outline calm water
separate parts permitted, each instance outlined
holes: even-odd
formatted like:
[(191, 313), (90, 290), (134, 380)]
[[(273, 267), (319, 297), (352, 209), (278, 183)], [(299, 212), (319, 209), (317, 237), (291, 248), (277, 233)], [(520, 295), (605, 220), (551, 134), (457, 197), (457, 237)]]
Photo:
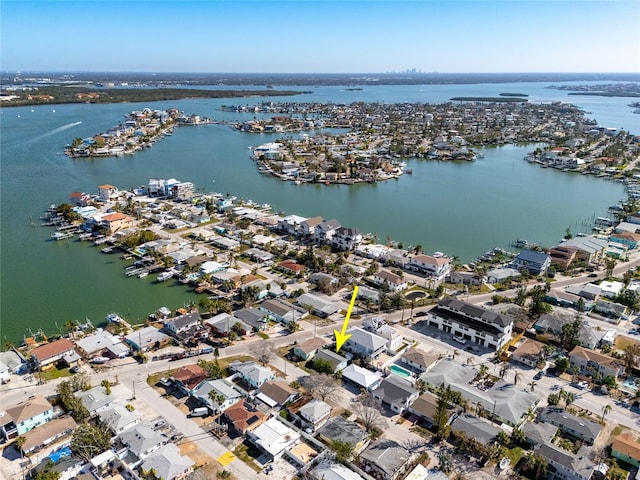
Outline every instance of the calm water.
[[(152, 177), (173, 177), (194, 182), (199, 189), (233, 194), (271, 205), (277, 210), (304, 215), (321, 215), (378, 235), (383, 242), (387, 235), (407, 245), (421, 244), (427, 252), (439, 250), (467, 261), (495, 246), (506, 246), (516, 237), (551, 245), (559, 240), (568, 226), (575, 233), (589, 228), (582, 221), (606, 213), (606, 207), (624, 197), (621, 184), (529, 165), (521, 159), (535, 146), (519, 147), (510, 146), (484, 150), (485, 159), (461, 164), (409, 160), (413, 175), (373, 185), (347, 186), (294, 185), (259, 175), (249, 158), (247, 147), (273, 140), (273, 136), (242, 134), (220, 125), (177, 129), (173, 136), (134, 156), (90, 160), (68, 158), (59, 153), (73, 138), (93, 135), (119, 122), (129, 111), (148, 106), (159, 108), (176, 107), (186, 112), (209, 116), (216, 119), (247, 119), (253, 116), (219, 112), (220, 104), (253, 104), (261, 99), (229, 99), (221, 100), (191, 100), (151, 104), (69, 105), (1, 110), (1, 250), (0, 321), (2, 340), (20, 340), (28, 327), (52, 333), (67, 320), (89, 318), (98, 323), (113, 310), (136, 322), (163, 305), (173, 309), (197, 297), (182, 286), (152, 283), (153, 278), (124, 278), (122, 268), (126, 264), (115, 255), (103, 255), (95, 248), (72, 241), (56, 242), (47, 241), (52, 229), (32, 226), (49, 204), (67, 201), (69, 192), (80, 190), (95, 193), (99, 184), (109, 183), (125, 189), (144, 184)], [(544, 89), (545, 84), (523, 83), (494, 85), (379, 86), (351, 92), (339, 87), (316, 88), (313, 93), (283, 99), (287, 101), (328, 101), (441, 102), (458, 95), (495, 95), (501, 92), (529, 93), (531, 101), (570, 101), (581, 106), (603, 125), (621, 127), (639, 134), (638, 115), (632, 115), (628, 99), (588, 97), (567, 97), (566, 92)]]

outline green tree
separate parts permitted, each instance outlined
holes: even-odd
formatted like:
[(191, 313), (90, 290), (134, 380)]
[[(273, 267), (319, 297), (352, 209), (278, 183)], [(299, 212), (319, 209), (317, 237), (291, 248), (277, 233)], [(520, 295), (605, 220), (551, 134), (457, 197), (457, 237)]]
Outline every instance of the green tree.
[(604, 423), (604, 420), (607, 414), (612, 410), (612, 406), (609, 404), (607, 404), (603, 406), (602, 411), (602, 420)]
[(509, 436), (505, 431), (501, 430), (497, 433), (496, 439), (497, 443), (502, 446), (508, 446), (511, 440)]
[(322, 373), (330, 375), (334, 373), (333, 363), (328, 360), (322, 359), (315, 359), (312, 363), (312, 368), (318, 372), (322, 374)]
[(109, 380), (105, 379), (101, 382), (101, 384), (104, 388), (106, 396), (111, 394), (111, 383)]
[(438, 391), (438, 399), (434, 416), (434, 424), (436, 431), (436, 437), (439, 441), (445, 439), (448, 435), (449, 427), (448, 429), (449, 411), (452, 395), (452, 391), (449, 385), (445, 386), (442, 384)]
[(109, 449), (110, 445), (111, 434), (107, 428), (100, 425), (93, 426), (88, 424), (80, 424), (76, 429), (73, 434), (71, 442), (71, 449), (73, 453), (88, 462), (95, 456)]
[(354, 448), (351, 443), (338, 440), (331, 441), (331, 448), (336, 455), (336, 460), (342, 463), (350, 460), (354, 453)]
[(568, 358), (564, 357), (559, 357), (555, 362), (555, 369), (558, 374), (561, 374), (567, 371), (570, 366), (570, 362)]

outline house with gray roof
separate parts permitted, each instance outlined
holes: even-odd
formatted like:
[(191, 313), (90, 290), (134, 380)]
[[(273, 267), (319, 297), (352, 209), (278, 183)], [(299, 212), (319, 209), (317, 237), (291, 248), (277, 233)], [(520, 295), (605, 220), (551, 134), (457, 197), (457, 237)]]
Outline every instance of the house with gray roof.
[(329, 461), (322, 461), (319, 465), (310, 471), (311, 479), (316, 480), (365, 480), (362, 476), (352, 470), (349, 469), (345, 466), (339, 463), (333, 463)]
[(469, 438), (473, 438), (484, 444), (491, 444), (495, 439), (500, 429), (485, 420), (474, 415), (468, 414), (465, 413), (456, 417), (451, 424), (451, 431), (461, 431)]
[(252, 326), (237, 318), (230, 314), (224, 312), (204, 321), (204, 324), (210, 328), (213, 334), (225, 336), (233, 329), (234, 325), (239, 324), (240, 334), (243, 335), (253, 330)]
[(98, 356), (113, 358), (125, 358), (130, 352), (129, 347), (122, 343), (120, 337), (116, 336), (105, 330), (98, 330), (98, 331), (75, 341), (77, 351), (82, 355), (83, 359), (88, 360)]
[(399, 444), (397, 442), (383, 438), (379, 438), (360, 454), (360, 459), (366, 471), (372, 472), (374, 477), (385, 480), (394, 480), (401, 477), (411, 467), (413, 457), (411, 453)]
[(419, 391), (413, 387), (411, 383), (393, 374), (382, 380), (379, 386), (372, 390), (372, 394), (375, 399), (383, 405), (398, 413), (402, 414), (419, 396)]
[(254, 361), (242, 362), (236, 361), (229, 364), (229, 368), (231, 372), (238, 373), (244, 382), (252, 388), (259, 388), (266, 382), (274, 379), (275, 377), (274, 372), (270, 369), (264, 366), (259, 365)]
[[(190, 395), (195, 398), (203, 405), (208, 407), (212, 412), (220, 413), (230, 406), (241, 400), (245, 396), (241, 391), (226, 379), (217, 379), (215, 380), (204, 380), (190, 392)], [(221, 401), (213, 400), (210, 396), (210, 392), (214, 392), (215, 395), (220, 395)]]
[(601, 424), (589, 420), (584, 417), (580, 417), (572, 414), (563, 409), (558, 407), (548, 406), (541, 411), (538, 418), (541, 421), (549, 423), (559, 428), (562, 432), (575, 438), (583, 441), (591, 445), (595, 442), (603, 428)]
[(178, 480), (183, 478), (191, 472), (195, 463), (187, 456), (181, 455), (178, 447), (172, 443), (168, 443), (152, 455), (146, 458), (141, 466), (142, 471), (147, 472), (154, 471), (157, 478), (161, 478), (165, 480)]
[(460, 364), (450, 359), (443, 359), (437, 363), (434, 367), (420, 376), (420, 379), (429, 385), (436, 387), (443, 385), (466, 384), (470, 382), (476, 375), (476, 371), (468, 366)]
[(297, 419), (303, 428), (307, 429), (308, 428), (314, 431), (321, 427), (330, 418), (331, 410), (331, 406), (321, 400), (315, 399), (299, 407), (293, 405), (288, 409), (293, 418)]
[(558, 431), (558, 427), (546, 422), (525, 422), (521, 428), (523, 433), (525, 434), (525, 438), (527, 443), (534, 446), (550, 443)]
[(291, 351), (293, 355), (300, 359), (305, 360), (309, 360), (314, 357), (320, 347), (324, 346), (326, 344), (326, 340), (321, 337), (314, 337), (310, 339), (305, 341), (300, 344), (294, 346)]
[(545, 275), (551, 263), (551, 258), (547, 253), (533, 250), (522, 250), (514, 259), (512, 263), (513, 268), (519, 270), (526, 269), (533, 275)]
[(268, 299), (258, 305), (258, 309), (265, 313), (269, 319), (283, 324), (287, 324), (293, 321), (298, 322), (303, 318), (308, 315), (308, 312), (302, 307), (277, 299)]
[(261, 387), (259, 391), (255, 396), (260, 400), (271, 408), (280, 407), (293, 401), (300, 396), (300, 393), (296, 390), (290, 387), (287, 382), (280, 380), (266, 381)]
[(347, 366), (348, 360), (344, 357), (331, 350), (327, 349), (318, 349), (313, 359), (314, 362), (319, 360), (329, 362), (333, 369), (333, 373), (344, 370)]
[(340, 441), (349, 444), (353, 446), (354, 453), (359, 453), (368, 443), (369, 438), (367, 432), (355, 422), (348, 420), (341, 416), (337, 416), (329, 419), (318, 431), (318, 437), (328, 444), (330, 444), (335, 441)]
[(117, 403), (112, 405), (108, 409), (97, 412), (100, 421), (116, 435), (117, 435), (134, 426), (140, 422), (140, 414), (134, 411), (130, 411), (123, 405)]
[(591, 449), (584, 445), (574, 454), (555, 445), (550, 444), (542, 444), (533, 451), (546, 460), (550, 468), (547, 469), (547, 479), (552, 480), (590, 480), (596, 470), (596, 464), (591, 461)]
[(400, 357), (400, 361), (405, 364), (421, 372), (424, 372), (431, 368), (440, 359), (440, 355), (432, 353), (428, 353), (416, 347), (411, 347)]
[(134, 454), (136, 460), (131, 467), (137, 466), (142, 460), (156, 452), (169, 442), (169, 438), (165, 435), (156, 431), (151, 423), (145, 422), (137, 425), (121, 433), (117, 438), (115, 442), (118, 455), (121, 458), (128, 453)]
[(506, 344), (511, 338), (514, 320), (511, 316), (499, 313), (468, 303), (458, 300), (452, 297), (448, 297), (439, 301), (438, 305), (429, 311), (425, 320), (429, 325), (474, 343), (496, 351)]
[(347, 330), (347, 334), (351, 335), (344, 344), (343, 348), (349, 352), (359, 357), (375, 359), (376, 358), (386, 351), (388, 340), (378, 335), (358, 327), (352, 327)]
[(188, 335), (197, 332), (202, 326), (202, 320), (198, 311), (193, 311), (168, 320), (164, 323), (163, 330), (167, 332), (170, 335), (176, 337), (182, 337), (186, 334)]
[(325, 318), (335, 313), (339, 310), (338, 306), (329, 300), (313, 294), (305, 293), (296, 299), (296, 304), (305, 309), (308, 307), (311, 309), (312, 313), (322, 318)]
[(161, 332), (156, 328), (152, 326), (148, 326), (136, 330), (126, 336), (125, 341), (135, 350), (141, 350), (144, 352), (160, 348), (171, 343), (171, 337)]
[(20, 372), (23, 368), (26, 368), (26, 364), (23, 362), (21, 357), (14, 350), (9, 350), (4, 352), (0, 352), (0, 381), (3, 381), (8, 378), (11, 374), (16, 374)]
[[(413, 414), (418, 416), (425, 423), (430, 426), (435, 425), (435, 418), (437, 409), (438, 399), (435, 395), (428, 391), (427, 391), (422, 394), (409, 406), (408, 411)], [(460, 409), (456, 407), (447, 408), (447, 418), (449, 422)]]
[[(233, 312), (233, 319), (236, 319), (250, 326), (252, 330), (257, 331), (266, 329), (267, 319), (267, 315), (262, 311), (255, 308), (242, 308), (244, 309), (237, 310)], [(232, 326), (235, 322), (235, 320), (232, 320)]]
[(94, 415), (99, 412), (109, 409), (116, 399), (113, 395), (107, 395), (105, 388), (101, 384), (86, 391), (75, 392), (75, 396), (79, 398), (83, 406), (86, 408), (90, 415)]
[(593, 236), (586, 236), (584, 237), (576, 237), (563, 241), (560, 245), (564, 247), (573, 247), (578, 250), (577, 257), (585, 261), (589, 264), (593, 264), (598, 262), (604, 257), (608, 244), (608, 239), (600, 238)]

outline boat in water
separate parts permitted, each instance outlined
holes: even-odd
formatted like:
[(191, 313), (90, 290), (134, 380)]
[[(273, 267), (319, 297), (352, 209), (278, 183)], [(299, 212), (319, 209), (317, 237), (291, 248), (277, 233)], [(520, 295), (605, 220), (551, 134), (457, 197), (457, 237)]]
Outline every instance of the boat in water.
[(178, 273), (177, 272), (177, 271), (173, 269), (170, 269), (159, 274), (157, 278), (157, 282), (163, 282), (171, 278)]
[(107, 323), (125, 323), (123, 318), (118, 315), (118, 314), (114, 312), (107, 314), (106, 319)]

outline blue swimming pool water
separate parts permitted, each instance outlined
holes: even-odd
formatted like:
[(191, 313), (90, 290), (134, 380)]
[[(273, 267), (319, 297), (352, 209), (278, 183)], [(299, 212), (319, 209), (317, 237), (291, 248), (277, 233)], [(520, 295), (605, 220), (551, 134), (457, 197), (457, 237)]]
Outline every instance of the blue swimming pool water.
[(49, 457), (54, 463), (58, 463), (59, 460), (64, 457), (70, 457), (72, 454), (71, 448), (68, 446), (53, 452), (49, 455)]
[(389, 368), (390, 371), (395, 374), (401, 377), (405, 378), (409, 378), (412, 374), (407, 370), (399, 366), (395, 365), (391, 365)]

